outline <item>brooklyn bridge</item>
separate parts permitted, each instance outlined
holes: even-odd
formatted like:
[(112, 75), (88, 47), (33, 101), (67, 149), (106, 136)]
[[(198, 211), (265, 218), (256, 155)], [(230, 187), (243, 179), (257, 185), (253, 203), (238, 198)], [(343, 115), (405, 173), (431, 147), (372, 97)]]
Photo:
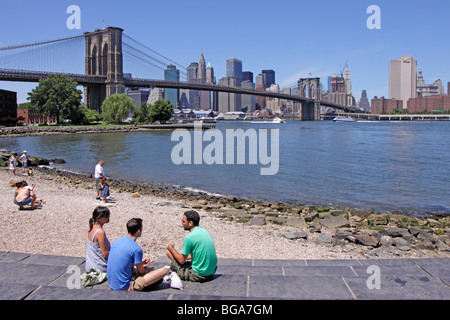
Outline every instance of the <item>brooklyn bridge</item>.
[[(312, 78), (298, 79), (298, 94), (290, 94), (237, 87), (186, 81), (173, 81), (157, 79), (157, 76), (137, 78), (126, 76), (130, 71), (124, 72), (124, 57), (134, 60), (134, 68), (142, 69), (144, 65), (150, 65), (155, 68), (162, 68), (155, 62), (161, 62), (159, 58), (154, 56), (159, 54), (123, 33), (123, 29), (115, 27), (108, 27), (76, 36), (47, 41), (0, 48), (0, 81), (36, 82), (55, 73), (64, 74), (71, 78), (84, 88), (85, 94), (85, 103), (90, 109), (100, 110), (100, 106), (106, 98), (114, 94), (125, 92), (125, 88), (159, 88), (222, 92), (259, 96), (289, 100), (297, 102), (299, 106), (299, 116), (301, 120), (320, 120), (320, 111), (322, 106), (349, 113), (357, 112), (356, 108), (320, 100), (320, 78)], [(79, 65), (83, 65), (85, 71), (67, 72), (71, 69), (77, 69), (72, 66), (77, 65), (80, 71)], [(138, 48), (138, 44), (145, 48)], [(84, 52), (80, 53), (80, 46)]]

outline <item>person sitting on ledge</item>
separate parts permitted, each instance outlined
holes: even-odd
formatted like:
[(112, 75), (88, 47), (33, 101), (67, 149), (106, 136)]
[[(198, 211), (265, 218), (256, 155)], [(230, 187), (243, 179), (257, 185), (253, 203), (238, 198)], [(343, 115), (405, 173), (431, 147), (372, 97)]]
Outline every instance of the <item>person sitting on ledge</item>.
[[(185, 212), (182, 218), (182, 227), (190, 232), (184, 239), (181, 253), (177, 251), (171, 243), (167, 246), (167, 256), (171, 261), (170, 269), (178, 275), (181, 279), (186, 281), (201, 282), (207, 281), (212, 279), (217, 267), (217, 259), (215, 247), (211, 236), (207, 230), (199, 227), (200, 216), (195, 210), (190, 210)], [(186, 261), (191, 258), (191, 261)]]
[(15, 192), (14, 203), (19, 206), (20, 211), (23, 207), (27, 205), (31, 205), (31, 209), (34, 210), (36, 204), (41, 204), (45, 203), (42, 200), (38, 201), (36, 195), (34, 191), (35, 186), (33, 183), (31, 187), (29, 187), (26, 181), (21, 181), (15, 184), (17, 188)]
[[(146, 287), (159, 285), (163, 280), (169, 271), (168, 267), (164, 267), (154, 270), (153, 267), (148, 268), (149, 259), (143, 259), (143, 250), (136, 242), (137, 238), (141, 237), (142, 233), (142, 219), (138, 218), (132, 218), (127, 223), (127, 227), (128, 235), (124, 237), (120, 238), (113, 242), (108, 258), (107, 276), (110, 287), (113, 290), (142, 291)], [(138, 278), (133, 278), (133, 269), (138, 273)]]

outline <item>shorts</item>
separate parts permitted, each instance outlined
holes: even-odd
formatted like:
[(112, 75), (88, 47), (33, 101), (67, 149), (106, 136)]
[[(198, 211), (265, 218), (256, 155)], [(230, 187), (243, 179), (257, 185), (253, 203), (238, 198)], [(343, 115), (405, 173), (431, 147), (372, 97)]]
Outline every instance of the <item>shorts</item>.
[(96, 182), (96, 190), (98, 191), (102, 191), (102, 187), (101, 184), (102, 178), (95, 178)]
[(208, 281), (212, 279), (214, 274), (207, 276), (202, 276), (197, 274), (192, 268), (191, 262), (187, 262), (182, 265), (181, 265), (174, 259), (172, 259), (171, 263), (170, 268), (172, 271), (177, 273), (181, 280), (187, 281), (198, 282), (203, 282)]
[(31, 204), (32, 200), (32, 198), (30, 197), (26, 198), (24, 201), (20, 202), (19, 202), (15, 199), (14, 198), (14, 203), (19, 206), (23, 206)]
[(127, 290), (128, 291), (141, 291), (146, 287), (146, 283), (144, 277), (139, 277), (134, 280), (133, 279), (130, 285)]

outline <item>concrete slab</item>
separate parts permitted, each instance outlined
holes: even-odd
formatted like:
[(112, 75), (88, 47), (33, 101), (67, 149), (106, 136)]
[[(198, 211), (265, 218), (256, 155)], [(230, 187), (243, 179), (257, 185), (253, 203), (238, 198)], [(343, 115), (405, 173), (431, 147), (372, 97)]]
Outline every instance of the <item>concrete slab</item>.
[(354, 271), (351, 266), (316, 266), (314, 267), (283, 267), (285, 276), (312, 276), (317, 277), (321, 276), (348, 277), (356, 277), (358, 276)]
[(23, 299), (36, 289), (39, 287), (35, 285), (12, 284), (6, 284), (2, 283), (1, 285), (0, 283), (0, 300), (21, 300)]
[(355, 278), (346, 278), (346, 281), (357, 299), (364, 300), (372, 300), (376, 299), (389, 300), (415, 300), (419, 299), (424, 300), (446, 300), (450, 299), (450, 288), (438, 279), (425, 275), (418, 278), (413, 276), (404, 275), (385, 275), (381, 274), (379, 281), (379, 289), (373, 286), (374, 282), (369, 280), (371, 286), (367, 284), (368, 279), (363, 277)]
[(249, 297), (265, 299), (349, 299), (353, 299), (352, 295), (342, 278), (338, 277), (334, 277), (288, 276), (281, 277), (277, 276), (252, 276), (249, 280)]
[(0, 252), (0, 262), (18, 262), (29, 257), (31, 255), (29, 254), (24, 253), (8, 252)]
[(39, 285), (45, 286), (49, 284), (58, 278), (66, 272), (67, 268), (64, 266), (52, 266), (32, 264), (26, 264), (6, 262), (0, 262), (0, 283)]
[(62, 266), (79, 265), (85, 262), (85, 258), (77, 257), (64, 256), (44, 255), (32, 255), (20, 261), (21, 264), (35, 264), (53, 266)]

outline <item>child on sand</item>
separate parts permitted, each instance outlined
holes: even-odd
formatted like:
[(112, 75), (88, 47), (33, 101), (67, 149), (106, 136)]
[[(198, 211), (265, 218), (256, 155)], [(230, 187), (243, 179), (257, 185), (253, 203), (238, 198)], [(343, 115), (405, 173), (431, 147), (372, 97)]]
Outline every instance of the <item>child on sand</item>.
[(104, 177), (103, 177), (100, 184), (101, 186), (102, 192), (101, 196), (101, 200), (102, 202), (106, 202), (106, 199), (109, 195), (110, 197), (109, 184), (107, 183), (107, 179)]

